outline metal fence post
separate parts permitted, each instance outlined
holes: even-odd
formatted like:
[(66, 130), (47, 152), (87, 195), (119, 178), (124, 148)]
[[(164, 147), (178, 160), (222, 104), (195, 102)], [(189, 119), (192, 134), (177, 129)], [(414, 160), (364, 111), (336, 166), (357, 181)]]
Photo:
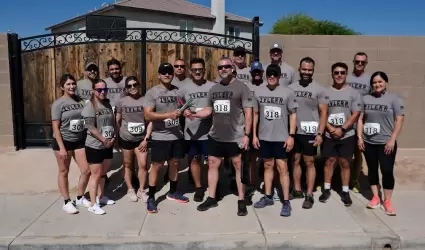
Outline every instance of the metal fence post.
[(261, 25), (259, 20), (259, 16), (255, 16), (252, 21), (253, 29), (252, 35), (253, 53), (254, 57), (254, 61), (259, 61), (260, 59), (260, 33), (259, 29)]
[(141, 83), (142, 95), (146, 95), (145, 94), (147, 90), (147, 82), (146, 84), (147, 75), (146, 71), (147, 67), (146, 57), (147, 49), (147, 38), (147, 33), (146, 29), (142, 29), (141, 36)]

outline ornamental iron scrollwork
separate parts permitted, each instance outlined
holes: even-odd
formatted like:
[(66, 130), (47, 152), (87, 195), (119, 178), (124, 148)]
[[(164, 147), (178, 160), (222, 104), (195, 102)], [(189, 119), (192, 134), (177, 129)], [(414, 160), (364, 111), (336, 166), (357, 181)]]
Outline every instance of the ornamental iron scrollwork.
[[(20, 39), (22, 52), (27, 52), (50, 48), (54, 48), (69, 45), (73, 45), (95, 43), (122, 42), (170, 43), (185, 44), (212, 47), (226, 49), (233, 49), (237, 47), (242, 47), (246, 49), (248, 53), (252, 53), (253, 47), (252, 40), (244, 38), (223, 35), (213, 33), (182, 30), (170, 29), (132, 29), (88, 30), (73, 31), (42, 35), (24, 38)], [(90, 34), (98, 34), (95, 36), (90, 36)]]

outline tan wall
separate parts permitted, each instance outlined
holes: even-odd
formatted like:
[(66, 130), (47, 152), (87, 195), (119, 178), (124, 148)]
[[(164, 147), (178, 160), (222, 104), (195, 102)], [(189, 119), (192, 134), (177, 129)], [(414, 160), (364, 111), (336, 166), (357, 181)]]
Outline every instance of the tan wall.
[(7, 34), (0, 34), (0, 151), (8, 150), (14, 147), (13, 133), (12, 108), (10, 82), (9, 68), (8, 51), (8, 47)]
[(399, 138), (399, 147), (408, 148), (425, 148), (425, 133), (422, 133), (422, 128), (425, 123), (425, 102), (424, 98), (425, 94), (425, 37), (351, 36), (302, 36), (280, 35), (263, 35), (260, 40), (260, 58), (262, 62), (269, 62), (269, 49), (272, 44), (279, 43), (284, 46), (284, 60), (297, 69), (301, 58), (308, 56), (312, 57), (316, 62), (315, 73), (314, 78), (327, 85), (331, 84), (330, 68), (333, 63), (340, 61), (347, 63), (351, 72), (353, 65), (352, 61), (355, 53), (361, 51), (366, 52), (369, 59), (369, 63), (366, 70), (370, 73), (380, 70), (386, 72), (389, 77), (389, 90), (400, 95), (404, 100), (407, 113), (406, 114), (405, 123)]

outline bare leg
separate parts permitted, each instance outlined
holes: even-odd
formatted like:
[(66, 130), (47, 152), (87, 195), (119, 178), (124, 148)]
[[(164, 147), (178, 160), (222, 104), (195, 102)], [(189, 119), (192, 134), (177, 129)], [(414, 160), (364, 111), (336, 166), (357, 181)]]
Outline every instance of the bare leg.
[(208, 181), (209, 197), (214, 198), (216, 197), (216, 190), (219, 178), (219, 168), (221, 164), (221, 158), (218, 158), (213, 156), (209, 156), (208, 159), (208, 166), (209, 164), (208, 173)]

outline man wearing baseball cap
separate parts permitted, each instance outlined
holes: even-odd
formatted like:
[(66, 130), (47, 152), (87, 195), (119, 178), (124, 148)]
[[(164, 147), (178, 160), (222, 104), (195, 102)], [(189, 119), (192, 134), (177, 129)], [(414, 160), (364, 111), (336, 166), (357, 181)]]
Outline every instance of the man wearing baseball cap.
[(77, 84), (77, 95), (79, 95), (84, 101), (88, 101), (91, 97), (92, 91), (92, 83), (98, 80), (99, 78), (99, 69), (97, 65), (93, 62), (88, 62), (85, 66), (84, 70), (84, 74), (85, 78), (78, 81)]
[(185, 153), (185, 144), (183, 135), (183, 131), (179, 122), (179, 118), (182, 113), (178, 110), (179, 106), (177, 95), (178, 88), (171, 84), (173, 78), (174, 72), (173, 66), (168, 63), (161, 63), (158, 69), (158, 74), (159, 84), (149, 89), (145, 95), (144, 110), (146, 119), (153, 123), (151, 139), (151, 159), (152, 165), (149, 177), (149, 197), (147, 203), (147, 211), (155, 214), (158, 210), (155, 202), (156, 184), (159, 170), (164, 166), (166, 160), (168, 164), (168, 173), (170, 181), (170, 190), (165, 198), (172, 200), (182, 203), (186, 203), (190, 200), (177, 191), (177, 187), (178, 169), (182, 158), (183, 160)]
[(282, 58), (283, 50), (283, 46), (280, 44), (275, 43), (277, 44), (273, 44), (270, 48), (270, 57), (271, 61), (269, 65), (271, 64), (275, 64), (279, 65), (281, 69), (281, 74), (282, 72), (280, 79), (279, 84), (283, 86), (287, 86), (294, 82), (298, 80), (295, 69), (291, 66), (283, 61)]
[[(246, 49), (240, 46), (237, 46), (233, 51), (233, 56), (232, 60), (236, 70), (236, 79), (246, 83), (250, 81), (251, 81), (251, 77), (250, 70), (246, 63)], [(218, 75), (215, 81), (220, 83), (221, 79), (222, 78)]]

